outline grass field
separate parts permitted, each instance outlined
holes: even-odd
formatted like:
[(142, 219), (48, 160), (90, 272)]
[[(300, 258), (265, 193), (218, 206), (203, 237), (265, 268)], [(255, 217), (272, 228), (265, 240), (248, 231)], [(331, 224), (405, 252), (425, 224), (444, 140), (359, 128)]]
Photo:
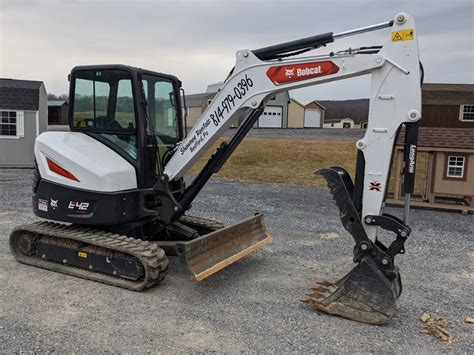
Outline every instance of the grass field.
[[(323, 178), (314, 176), (314, 172), (319, 169), (336, 165), (346, 168), (353, 175), (355, 166), (356, 150), (354, 142), (338, 141), (269, 139), (259, 138), (248, 138), (243, 141), (223, 167), (215, 176), (229, 180), (252, 181), (283, 184), (314, 186), (326, 186)], [(191, 170), (191, 174), (195, 175), (200, 171), (210, 155), (218, 146), (220, 142), (212, 147), (204, 158)]]

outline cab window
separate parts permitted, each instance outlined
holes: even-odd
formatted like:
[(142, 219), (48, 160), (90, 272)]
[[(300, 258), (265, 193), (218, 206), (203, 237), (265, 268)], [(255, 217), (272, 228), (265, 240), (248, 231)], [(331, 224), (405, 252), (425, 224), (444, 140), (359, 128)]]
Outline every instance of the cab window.
[(95, 131), (132, 157), (137, 160), (136, 117), (133, 95), (131, 74), (125, 70), (113, 69), (105, 70), (81, 70), (74, 73), (74, 96), (72, 122), (73, 128)]

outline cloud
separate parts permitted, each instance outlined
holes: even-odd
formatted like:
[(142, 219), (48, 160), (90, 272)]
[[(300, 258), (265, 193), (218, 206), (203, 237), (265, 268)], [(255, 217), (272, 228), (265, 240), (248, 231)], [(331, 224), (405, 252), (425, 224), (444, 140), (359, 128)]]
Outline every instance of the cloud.
[[(327, 1), (139, 1), (35, 1), (1, 0), (0, 5), (0, 76), (44, 80), (49, 93), (67, 93), (67, 75), (72, 67), (82, 64), (122, 63), (173, 74), (181, 78), (187, 92), (192, 93), (203, 91), (209, 83), (223, 80), (234, 63), (236, 50), (244, 48), (256, 48), (329, 31), (338, 32), (388, 20), (401, 11), (413, 14), (417, 21), (417, 31), (420, 44), (420, 53), (426, 69), (426, 82), (474, 82), (473, 53), (473, 5), (471, 0), (431, 1)], [(369, 86), (369, 78), (357, 78), (292, 92), (301, 101), (319, 99), (367, 97)], [(343, 39), (319, 51), (323, 52), (361, 45), (381, 44), (387, 32), (379, 32)]]

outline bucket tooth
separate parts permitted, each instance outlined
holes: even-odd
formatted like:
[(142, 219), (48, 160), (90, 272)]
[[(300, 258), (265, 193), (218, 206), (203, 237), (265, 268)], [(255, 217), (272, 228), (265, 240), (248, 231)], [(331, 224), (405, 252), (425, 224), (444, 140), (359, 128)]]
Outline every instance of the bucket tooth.
[(400, 277), (396, 268), (395, 270), (396, 278), (390, 281), (370, 257), (364, 257), (360, 263), (350, 272), (340, 280), (333, 284), (324, 283), (310, 289), (311, 290), (301, 302), (312, 305), (316, 309), (331, 314), (365, 323), (374, 324), (387, 324), (393, 316), (396, 310), (395, 302), (401, 291)]

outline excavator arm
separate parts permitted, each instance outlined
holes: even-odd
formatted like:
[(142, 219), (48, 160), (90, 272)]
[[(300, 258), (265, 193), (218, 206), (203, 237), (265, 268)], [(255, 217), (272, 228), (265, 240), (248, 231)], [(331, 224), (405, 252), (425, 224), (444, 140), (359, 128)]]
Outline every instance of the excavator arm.
[[(258, 50), (239, 50), (236, 55), (236, 65), (215, 97), (187, 136), (178, 146), (173, 156), (165, 166), (164, 174), (169, 181), (176, 180), (186, 174), (189, 170), (226, 131), (238, 119), (244, 117), (241, 129), (236, 132), (233, 138), (246, 135), (241, 132), (250, 125), (246, 121), (259, 118), (255, 113), (262, 109), (268, 99), (280, 92), (316, 85), (363, 75), (371, 75), (372, 80), (370, 98), (368, 126), (365, 136), (355, 144), (362, 155), (359, 164), (364, 164), (362, 191), (357, 204), (362, 207), (362, 216), (379, 215), (385, 194), (392, 155), (397, 134), (402, 124), (413, 124), (421, 118), (420, 62), (414, 19), (406, 14), (401, 14), (391, 21), (334, 35), (330, 33)], [(379, 29), (386, 27), (392, 27), (388, 37), (383, 47), (367, 47), (323, 55), (292, 59), (281, 59), (285, 52), (317, 47), (333, 41), (338, 38)], [(175, 206), (182, 210), (188, 206), (199, 190), (193, 189), (193, 185), (200, 183), (200, 187), (205, 185), (196, 179), (187, 190), (182, 200), (183, 204)], [(200, 174), (208, 177), (215, 171), (209, 172), (210, 168), (219, 169), (223, 163), (214, 165), (208, 164)], [(376, 233), (376, 226), (364, 225), (367, 234), (373, 239)]]
[[(188, 209), (196, 196), (214, 172), (218, 171), (255, 123), (263, 111), (266, 101), (277, 93), (363, 75), (372, 75), (368, 125), (365, 136), (355, 143), (358, 153), (355, 184), (344, 168), (334, 167), (318, 171), (327, 181), (340, 212), (341, 221), (355, 241), (354, 261), (358, 264), (349, 274), (335, 283), (320, 281), (311, 291), (303, 301), (312, 305), (319, 310), (364, 322), (378, 324), (387, 323), (395, 311), (395, 302), (401, 292), (401, 282), (398, 269), (394, 264), (394, 256), (404, 252), (404, 243), (410, 233), (408, 222), (409, 197), (413, 186), (416, 150), (417, 129), (421, 114), (420, 63), (414, 18), (405, 14), (398, 14), (394, 20), (338, 34), (328, 33), (257, 50), (241, 50), (237, 52), (235, 66), (219, 91), (186, 138), (178, 146), (173, 156), (166, 165), (160, 186), (163, 192), (167, 192), (166, 183), (181, 178), (225, 132), (237, 119), (243, 123), (230, 140), (219, 147), (199, 174), (188, 187), (180, 200), (173, 200), (169, 205), (176, 215)], [(387, 186), (394, 147), (402, 124), (407, 126), (407, 165), (405, 180), (405, 192), (407, 200), (404, 220), (381, 212)], [(390, 32), (383, 46), (357, 48), (330, 54), (290, 59), (286, 57), (325, 45), (339, 38), (379, 29), (390, 27)], [(397, 238), (388, 246), (383, 245), (377, 238), (378, 227), (394, 232)]]

